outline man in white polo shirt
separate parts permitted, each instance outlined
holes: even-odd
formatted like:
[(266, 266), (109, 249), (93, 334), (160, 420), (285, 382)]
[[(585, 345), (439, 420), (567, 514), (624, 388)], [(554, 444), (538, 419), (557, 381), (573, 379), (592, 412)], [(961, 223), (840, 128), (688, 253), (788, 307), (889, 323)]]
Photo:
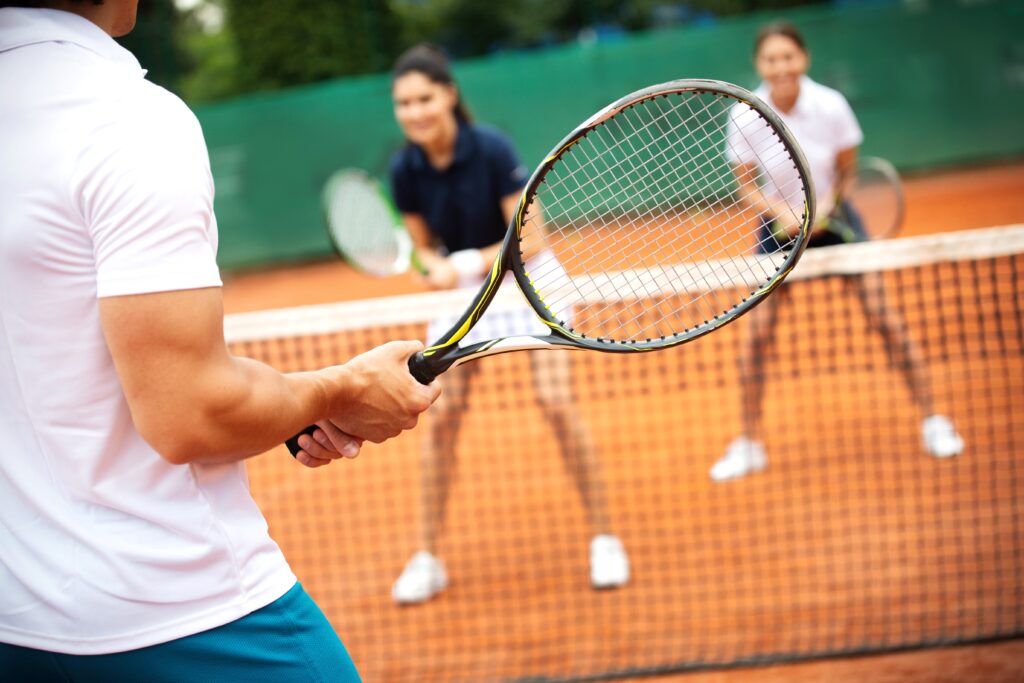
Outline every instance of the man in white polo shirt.
[(322, 429), (301, 439), (300, 463), (314, 468), (357, 453), (363, 440), (382, 441), (412, 427), (439, 391), (413, 381), (405, 364), (419, 342), (392, 342), (339, 366), (312, 373), (280, 374), (263, 364), (229, 355), (225, 345), (211, 174), (199, 122), (178, 98), (146, 81), (137, 60), (112, 39), (134, 26), (137, 0), (61, 0), (0, 4), (0, 444), (0, 680), (200, 680), (351, 681), (359, 678), (341, 643), (293, 575), (249, 493), (242, 459), (265, 451), (315, 421)]

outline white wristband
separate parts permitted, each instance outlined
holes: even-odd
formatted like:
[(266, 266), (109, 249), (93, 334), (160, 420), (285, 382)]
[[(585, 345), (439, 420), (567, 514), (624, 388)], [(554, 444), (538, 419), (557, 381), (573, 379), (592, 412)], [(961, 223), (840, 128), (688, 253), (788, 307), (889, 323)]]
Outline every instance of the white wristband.
[(451, 253), (449, 256), (449, 261), (458, 274), (460, 280), (470, 280), (479, 278), (483, 275), (486, 265), (479, 249), (466, 249)]

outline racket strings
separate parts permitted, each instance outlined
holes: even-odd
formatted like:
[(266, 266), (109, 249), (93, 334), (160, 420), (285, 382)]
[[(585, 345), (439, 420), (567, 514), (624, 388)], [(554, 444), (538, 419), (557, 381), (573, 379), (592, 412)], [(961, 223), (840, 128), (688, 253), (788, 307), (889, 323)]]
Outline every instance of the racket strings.
[[(712, 218), (725, 212), (712, 212)], [(712, 202), (706, 201), (701, 203), (710, 206)], [(658, 214), (652, 214), (651, 218), (659, 218)], [(638, 188), (637, 189), (634, 184), (634, 186), (630, 188), (627, 189), (633, 190), (635, 192)], [(718, 171), (719, 171), (723, 170), (720, 168), (718, 169), (712, 169)], [(665, 215), (666, 212), (663, 212), (662, 215)], [(692, 183), (688, 183), (686, 184), (692, 185)], [(707, 173), (703, 174), (706, 175), (710, 175)], [(646, 222), (651, 222), (651, 219)]]
[[(657, 222), (657, 218), (662, 218), (668, 214), (667, 210), (660, 212), (651, 212), (646, 220), (642, 221), (642, 226), (647, 227), (653, 223)], [(632, 194), (649, 189), (650, 185), (648, 184), (643, 187), (638, 187), (635, 181), (631, 186), (624, 189)], [(691, 178), (680, 178), (678, 176), (673, 180), (673, 184), (680, 185), (680, 180), (685, 181), (683, 184), (690, 186), (692, 186)], [(631, 146), (631, 153), (641, 152), (642, 150), (635, 147), (632, 143), (631, 136), (626, 136), (624, 140)], [(713, 205), (711, 201), (707, 200), (701, 201), (699, 200), (693, 203), (698, 205), (711, 206)], [(647, 123), (653, 125), (657, 125), (657, 118)], [(692, 176), (694, 172), (702, 168), (704, 164), (701, 164), (695, 171), (686, 175)], [(663, 204), (666, 198), (662, 197), (659, 201)], [(645, 174), (639, 178), (650, 177)], [(668, 164), (663, 163), (659, 166), (663, 167)], [(705, 177), (706, 176), (711, 174), (707, 172), (704, 172)], [(683, 151), (693, 151), (689, 148)], [(650, 294), (650, 292), (644, 292), (644, 294)], [(655, 278), (655, 282), (657, 285), (657, 278)], [(610, 253), (608, 259), (612, 257)], [(667, 155), (660, 155), (663, 156), (667, 158)], [(672, 162), (670, 158), (668, 162)], [(640, 291), (635, 293), (640, 294)], [(657, 169), (661, 171), (661, 168)], [(673, 259), (667, 259), (670, 261)], [(613, 119), (612, 123), (614, 123)]]
[[(700, 171), (705, 165), (706, 164), (701, 164), (694, 172), (696, 171)], [(710, 175), (710, 173), (706, 171), (702, 171), (702, 174), (706, 176)], [(651, 218), (657, 218), (658, 216), (657, 214), (653, 214), (652, 213)], [(711, 202), (706, 202), (702, 204), (706, 204), (707, 206), (711, 206)], [(655, 277), (655, 285), (658, 285), (656, 275)], [(635, 190), (638, 188), (634, 186), (632, 189)], [(719, 282), (718, 285), (722, 285), (724, 283)], [(693, 172), (692, 172), (688, 175), (692, 176)], [(649, 220), (644, 222), (651, 222), (650, 218)], [(650, 293), (648, 292), (644, 292), (648, 294)], [(632, 143), (631, 146), (633, 146)], [(629, 141), (631, 140), (626, 140)], [(635, 146), (634, 149), (635, 151)], [(663, 273), (664, 275), (664, 270)]]
[[(712, 172), (721, 172), (724, 165), (717, 168), (712, 168)], [(692, 177), (685, 179), (689, 181), (692, 180), (693, 171), (688, 175)], [(702, 174), (706, 177), (712, 174), (705, 172)], [(706, 205), (710, 205), (710, 202), (702, 202)], [(724, 213), (722, 212), (712, 212), (715, 213)], [(697, 170), (701, 170), (699, 166)]]
[[(723, 162), (718, 169), (713, 170), (720, 170), (729, 168), (727, 164)], [(635, 186), (624, 188), (624, 192), (630, 190), (634, 190), (638, 189)], [(582, 203), (577, 200), (571, 209), (577, 207)], [(613, 171), (618, 170), (611, 167), (609, 167), (605, 170), (609, 171)], [(581, 166), (581, 172), (586, 172), (586, 168)], [(557, 185), (553, 185), (554, 188), (557, 189)], [(610, 203), (609, 201), (605, 203)], [(692, 176), (692, 171), (691, 174)]]
[[(606, 145), (606, 152), (613, 152), (629, 143), (631, 148), (626, 156), (615, 164), (607, 165), (595, 176), (590, 178), (587, 183), (580, 186), (581, 190), (589, 184), (598, 189), (590, 196), (583, 197), (583, 201), (592, 201), (594, 196), (601, 196), (604, 188), (598, 188), (598, 180), (610, 177), (616, 179), (629, 175), (620, 167), (626, 163), (633, 163), (636, 157), (646, 149), (647, 145), (637, 148), (632, 145), (631, 135), (627, 135), (619, 142)], [(635, 184), (641, 177), (634, 176), (633, 185), (620, 187), (619, 195), (634, 196), (636, 189)], [(654, 168), (644, 167), (649, 171), (663, 171), (674, 159), (662, 153), (661, 155), (665, 160), (658, 166)], [(591, 166), (604, 161), (604, 154), (587, 158)], [(662, 133), (666, 135), (676, 132), (682, 125), (684, 121)], [(604, 204), (608, 205), (618, 197), (614, 194), (603, 199)], [(580, 173), (586, 173), (588, 164), (583, 164), (575, 172)], [(602, 125), (610, 126), (614, 123), (622, 123), (614, 118)], [(558, 190), (560, 186), (556, 183), (552, 186), (552, 190)], [(601, 128), (595, 130), (593, 134), (600, 135)], [(636, 136), (644, 131), (642, 130), (631, 134)], [(657, 125), (657, 119), (650, 124)], [(683, 152), (689, 151), (684, 148)]]
[[(804, 189), (796, 169), (796, 163), (782, 144), (772, 145), (774, 153), (765, 154), (762, 149), (765, 141), (778, 141), (778, 136), (752, 108), (748, 108), (747, 113), (757, 116), (756, 120), (769, 132), (760, 139), (752, 139), (749, 134), (748, 125), (743, 125), (736, 121), (733, 131), (743, 142), (747, 149), (761, 151), (758, 155), (756, 186), (759, 197), (762, 201), (770, 201), (773, 195), (782, 200), (784, 207), (788, 209), (788, 218), (790, 222), (798, 223), (802, 220)], [(779, 158), (788, 161), (783, 165), (789, 172), (787, 177), (779, 177)], [(783, 187), (791, 188), (789, 192), (783, 192)], [(776, 246), (781, 246), (775, 239)]]
[[(614, 253), (609, 251), (605, 256), (604, 261), (610, 261), (614, 259), (615, 255)], [(711, 212), (710, 215), (712, 218), (716, 217), (720, 215), (725, 212)], [(650, 219), (645, 221), (645, 227), (647, 227), (646, 225), (655, 221)], [(740, 241), (738, 239), (731, 243), (727, 243), (727, 246), (738, 243)], [(625, 251), (628, 247), (624, 247), (621, 251)], [(653, 218), (657, 218), (660, 216), (654, 215)], [(600, 263), (599, 263), (599, 265), (605, 265)], [(768, 238), (770, 241), (771, 237)]]
[[(657, 281), (657, 277), (655, 274), (655, 280), (654, 284), (660, 288), (660, 287), (664, 287), (664, 283), (658, 283)], [(644, 294), (650, 294), (650, 292), (645, 291)], [(719, 282), (718, 285), (722, 285), (724, 283)], [(668, 274), (663, 271), (663, 275)], [(641, 294), (638, 292), (636, 292), (637, 295)], [(712, 312), (712, 316), (716, 313)], [(637, 187), (632, 188), (635, 190), (636, 188)], [(717, 302), (715, 305), (719, 305)], [(704, 174), (707, 175), (707, 174), (708, 173)]]
[[(715, 155), (721, 158), (720, 159), (721, 163), (715, 168), (710, 169), (720, 173), (729, 171), (729, 164), (719, 155)], [(608, 167), (604, 170), (609, 173), (617, 172), (621, 175), (621, 169), (613, 167)], [(623, 188), (623, 193), (627, 193), (631, 190), (636, 191), (635, 183), (633, 186)], [(666, 162), (659, 167), (651, 170), (662, 170), (667, 164)], [(586, 172), (586, 167), (581, 165), (580, 172)], [(682, 152), (689, 152), (691, 149), (685, 148)], [(642, 148), (641, 150), (634, 150), (635, 153), (643, 152)], [(558, 189), (557, 184), (553, 185), (553, 189)], [(667, 132), (675, 132), (676, 128), (674, 128)], [(694, 171), (691, 171), (687, 176), (692, 176)], [(687, 185), (692, 187), (693, 183), (688, 182)], [(579, 200), (574, 207), (580, 205)], [(706, 204), (711, 205), (710, 201), (706, 202)], [(709, 173), (704, 173), (705, 176), (710, 175)], [(689, 178), (684, 178), (684, 180), (689, 180)], [(585, 198), (585, 200), (589, 200), (591, 198)], [(610, 201), (606, 201), (605, 203), (610, 203)], [(629, 142), (628, 138), (625, 142)], [(614, 200), (614, 197), (609, 198)]]
[[(688, 93), (679, 96), (651, 98), (621, 111), (567, 149), (549, 171), (528, 214), (521, 237), (525, 252), (552, 242), (558, 257), (530, 268), (535, 289), (555, 316), (572, 320), (572, 329), (587, 336), (625, 342), (676, 335), (730, 311), (777, 272), (785, 256), (770, 258), (736, 257), (756, 241), (749, 210), (736, 199), (734, 166), (723, 152), (728, 106), (735, 104), (732, 99)], [(761, 144), (775, 135), (772, 156), (789, 155), (773, 130), (758, 116), (759, 130), (741, 127), (748, 144)], [(801, 205), (803, 186), (801, 182), (785, 196), (789, 206)], [(756, 238), (774, 252), (780, 246), (772, 236)]]
[[(701, 177), (697, 180), (706, 181), (712, 179), (717, 182), (721, 178), (723, 173), (729, 171), (728, 162), (722, 162), (719, 154), (709, 155), (702, 149), (705, 160), (697, 165), (682, 181), (692, 185), (694, 173), (701, 171)], [(720, 268), (714, 268), (706, 273), (701, 279), (706, 289), (716, 301), (708, 307), (711, 317), (727, 312), (730, 301), (724, 307), (716, 294), (716, 287), (721, 288), (731, 283), (719, 279), (725, 268), (725, 261)], [(716, 210), (714, 202), (704, 199), (698, 199), (694, 203), (711, 222), (732, 212), (724, 210)], [(741, 241), (745, 243), (746, 239), (736, 237), (731, 242), (723, 238), (723, 248), (713, 252), (709, 255), (714, 258), (732, 251)], [(697, 126), (702, 139), (706, 139), (714, 131), (708, 131), (705, 122)], [(714, 102), (708, 102), (700, 113), (690, 109), (691, 118), (708, 110)], [(698, 297), (691, 300), (693, 304), (706, 303), (703, 298)], [(762, 275), (769, 276), (778, 269), (773, 267), (770, 272), (762, 269)], [(705, 247), (712, 247), (705, 237), (702, 241)], [(652, 103), (656, 106), (661, 106), (661, 100)], [(715, 275), (714, 283), (707, 275)], [(750, 175), (750, 171), (745, 171), (743, 175)], [(759, 264), (764, 261), (753, 261), (752, 263)], [(690, 147), (684, 151), (690, 151)]]

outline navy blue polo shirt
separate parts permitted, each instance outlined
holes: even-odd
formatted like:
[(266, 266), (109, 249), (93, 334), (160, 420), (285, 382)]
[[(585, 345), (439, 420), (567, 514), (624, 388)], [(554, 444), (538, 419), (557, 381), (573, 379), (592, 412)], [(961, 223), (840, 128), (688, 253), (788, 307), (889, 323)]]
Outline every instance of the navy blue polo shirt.
[(449, 252), (465, 249), (486, 247), (503, 239), (507, 226), (501, 207), (502, 198), (521, 191), (528, 177), (507, 137), (491, 127), (460, 122), (457, 136), (453, 161), (447, 169), (439, 170), (431, 165), (422, 149), (409, 143), (393, 157), (390, 171), (393, 198), (400, 212), (421, 215), (431, 230)]

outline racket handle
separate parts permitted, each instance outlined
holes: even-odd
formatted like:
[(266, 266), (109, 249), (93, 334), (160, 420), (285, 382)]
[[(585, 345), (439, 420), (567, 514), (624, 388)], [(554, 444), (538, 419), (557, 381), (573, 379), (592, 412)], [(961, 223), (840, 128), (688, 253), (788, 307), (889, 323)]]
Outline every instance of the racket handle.
[(304, 434), (312, 436), (313, 432), (317, 429), (317, 425), (311, 425), (289, 439), (285, 442), (288, 449), (293, 457), (294, 457), (302, 450), (298, 444), (298, 437)]
[(429, 385), (436, 377), (438, 373), (433, 370), (427, 362), (422, 353), (416, 353), (410, 357), (408, 362), (409, 370), (413, 377), (419, 382), (424, 385)]

